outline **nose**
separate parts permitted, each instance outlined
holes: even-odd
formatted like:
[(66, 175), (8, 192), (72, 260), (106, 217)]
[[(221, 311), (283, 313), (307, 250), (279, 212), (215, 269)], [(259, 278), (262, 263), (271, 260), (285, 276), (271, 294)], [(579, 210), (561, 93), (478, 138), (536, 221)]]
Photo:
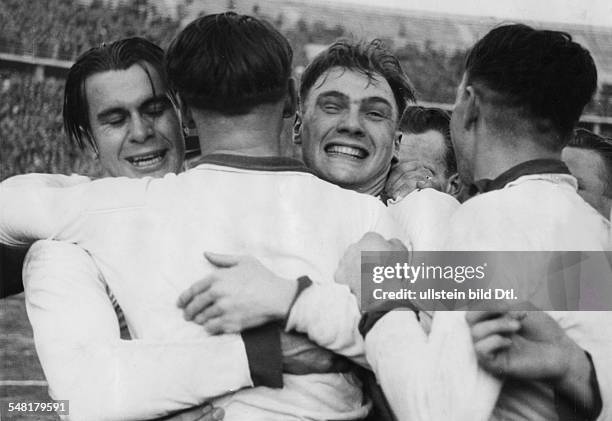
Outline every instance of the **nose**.
[(138, 115), (132, 117), (130, 129), (130, 135), (131, 141), (138, 143), (143, 143), (152, 135), (153, 131), (153, 125), (151, 121), (143, 116)]
[(355, 136), (363, 136), (365, 133), (362, 124), (359, 109), (356, 107), (352, 107), (345, 112), (340, 120), (339, 120), (337, 129), (339, 133), (348, 134)]

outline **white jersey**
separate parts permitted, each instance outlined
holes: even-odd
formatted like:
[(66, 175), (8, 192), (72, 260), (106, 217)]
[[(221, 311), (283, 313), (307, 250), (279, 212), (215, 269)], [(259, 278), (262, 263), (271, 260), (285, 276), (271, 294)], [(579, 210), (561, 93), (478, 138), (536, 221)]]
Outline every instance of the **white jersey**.
[[(225, 407), (226, 420), (351, 419), (363, 417), (367, 411), (359, 386), (350, 375), (332, 374), (297, 376), (283, 375), (284, 389), (253, 387), (245, 345), (239, 335), (208, 336), (196, 323), (185, 321), (176, 301), (179, 293), (214, 269), (203, 258), (203, 251), (233, 254), (251, 254), (280, 276), (291, 278), (307, 275), (316, 282), (331, 283), (336, 267), (346, 248), (368, 231), (378, 232), (385, 237), (396, 237), (399, 231), (381, 203), (375, 198), (339, 188), (315, 177), (286, 159), (219, 156), (209, 158), (209, 162), (178, 175), (168, 175), (162, 179), (104, 179), (68, 187), (41, 185), (36, 176), (18, 177), (0, 184), (0, 242), (11, 244), (27, 244), (36, 239), (53, 239), (77, 244), (89, 253), (123, 310), (134, 338), (158, 345), (157, 352), (176, 352), (176, 359), (195, 363), (199, 355), (201, 360), (185, 383), (175, 384), (176, 377), (133, 376), (127, 385), (117, 381), (122, 375), (109, 347), (103, 377), (80, 382), (80, 364), (67, 365), (65, 358), (56, 359), (62, 367), (53, 367), (54, 349), (41, 353), (54, 398), (71, 400), (71, 413), (77, 419), (113, 418), (140, 419), (199, 404), (215, 396), (225, 395), (213, 401), (213, 405)], [(344, 300), (350, 310), (342, 336), (316, 338), (317, 332), (310, 338), (337, 352), (347, 354), (363, 352), (363, 344), (354, 325), (359, 317), (356, 301)], [(322, 314), (316, 286), (304, 293), (290, 314), (289, 329)], [(319, 294), (332, 302), (334, 293), (348, 296), (348, 287), (334, 284)], [(85, 392), (106, 393), (104, 400)], [(152, 360), (142, 366), (156, 370)], [(31, 290), (46, 293), (44, 288)]]
[[(572, 250), (595, 251), (610, 250), (609, 237), (610, 223), (578, 195), (576, 178), (568, 174), (536, 174), (522, 176), (507, 184), (504, 188), (479, 195), (465, 202), (453, 216), (446, 245), (449, 250), (519, 251), (559, 251)], [(576, 343), (591, 354), (597, 375), (604, 406), (602, 413), (598, 419), (602, 421), (611, 419), (612, 373), (612, 312), (584, 312), (548, 312)], [(516, 419), (543, 420), (556, 420), (557, 416), (551, 387), (538, 382), (507, 382), (502, 390), (493, 415), (494, 420)]]

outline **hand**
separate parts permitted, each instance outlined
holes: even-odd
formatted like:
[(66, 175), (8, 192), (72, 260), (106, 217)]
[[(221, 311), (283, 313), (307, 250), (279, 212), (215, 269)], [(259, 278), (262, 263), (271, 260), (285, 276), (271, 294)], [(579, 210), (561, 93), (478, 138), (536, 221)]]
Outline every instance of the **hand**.
[(577, 351), (584, 354), (580, 348), (570, 339), (556, 322), (544, 312), (538, 311), (471, 311), (466, 314), (466, 319), (470, 328), (475, 349), (480, 365), (493, 374), (500, 376), (509, 376), (521, 379), (545, 380), (557, 383), (563, 380), (570, 369), (571, 357)]
[(396, 239), (387, 240), (378, 233), (368, 232), (357, 242), (348, 247), (340, 261), (334, 277), (336, 282), (349, 286), (351, 291), (357, 298), (359, 304), (361, 304), (361, 251), (374, 251), (387, 252), (391, 251), (408, 252), (407, 248), (400, 240)]
[(343, 358), (326, 349), (319, 346), (310, 341), (305, 335), (294, 333), (287, 333), (281, 332), (281, 345), (283, 356), (283, 372), (296, 375), (313, 374), (318, 374), (343, 371), (347, 370), (350, 364)]
[(218, 421), (223, 420), (225, 414), (223, 408), (216, 408), (208, 403), (203, 405), (185, 410), (156, 419), (155, 421)]
[(218, 268), (204, 279), (195, 283), (180, 295), (177, 305), (184, 310), (184, 318), (202, 325), (210, 334), (235, 333), (273, 321), (285, 318), (297, 289), (297, 281), (280, 278), (253, 257), (247, 256), (235, 256), (210, 253), (204, 253), (207, 260)]
[(387, 196), (399, 201), (416, 189), (432, 188), (437, 190), (442, 191), (442, 186), (439, 180), (435, 178), (434, 173), (417, 161), (404, 161), (397, 164), (392, 167), (386, 182), (385, 189)]

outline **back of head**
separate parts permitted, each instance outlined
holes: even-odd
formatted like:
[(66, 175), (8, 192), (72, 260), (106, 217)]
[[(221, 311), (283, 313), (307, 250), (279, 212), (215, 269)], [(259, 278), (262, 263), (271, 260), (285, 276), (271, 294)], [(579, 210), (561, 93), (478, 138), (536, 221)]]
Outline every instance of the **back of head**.
[(258, 105), (277, 102), (286, 96), (291, 75), (292, 57), (292, 50), (286, 38), (265, 21), (249, 16), (227, 12), (200, 17), (192, 22), (183, 29), (172, 42), (167, 52), (166, 59), (167, 72), (171, 83), (187, 106), (197, 109), (213, 111), (228, 115), (236, 115), (245, 114)]
[(347, 40), (338, 40), (320, 54), (307, 66), (302, 75), (300, 86), (300, 96), (302, 103), (317, 80), (331, 68), (338, 67), (361, 72), (370, 78), (379, 75), (385, 79), (392, 90), (397, 107), (399, 116), (401, 116), (409, 101), (414, 103), (415, 97), (412, 86), (397, 57), (378, 40), (367, 43), (351, 42)]
[(585, 105), (590, 101), (597, 87), (597, 71), (590, 53), (580, 45), (572, 41), (571, 35), (561, 32), (546, 30), (537, 30), (522, 24), (500, 26), (494, 29), (476, 43), (468, 55), (465, 64), (466, 79), (468, 84), (476, 85), (480, 84), (490, 95), (484, 99), (495, 106), (506, 107), (513, 110), (532, 125), (539, 133), (550, 135), (556, 139), (553, 144), (545, 145), (551, 149), (560, 150), (569, 139)]
[[(158, 73), (162, 81), (167, 81), (164, 65), (164, 53), (160, 47), (142, 38), (135, 37), (123, 39), (107, 44), (92, 48), (78, 57), (76, 61), (70, 69), (66, 80), (64, 97), (63, 112), (64, 128), (70, 139), (83, 149), (87, 143), (96, 151), (97, 147), (91, 133), (91, 125), (89, 120), (88, 103), (86, 96), (85, 83), (87, 78), (97, 73), (118, 70), (125, 70), (134, 65), (140, 65), (148, 76), (153, 90), (155, 89), (148, 68), (143, 64), (147, 64)], [(172, 91), (168, 91), (169, 96), (174, 100)]]
[(457, 170), (456, 159), (451, 140), (450, 129), (450, 114), (439, 108), (432, 107), (410, 106), (405, 111), (400, 122), (400, 132), (408, 134), (422, 134), (432, 130), (441, 133), (444, 139), (445, 151), (445, 155), (444, 159), (446, 166), (447, 176), (454, 174)]

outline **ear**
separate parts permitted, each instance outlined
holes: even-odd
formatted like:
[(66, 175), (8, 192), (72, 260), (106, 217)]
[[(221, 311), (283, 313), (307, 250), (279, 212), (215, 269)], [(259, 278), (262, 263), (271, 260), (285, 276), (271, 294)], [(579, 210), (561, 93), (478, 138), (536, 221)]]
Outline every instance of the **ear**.
[(302, 117), (300, 111), (296, 112), (295, 117), (293, 128), (293, 143), (297, 145), (301, 145), (302, 143), (301, 134), (302, 136)]
[(400, 131), (395, 131), (393, 141), (393, 143), (392, 164), (394, 164), (398, 162), (399, 161), (402, 136), (402, 132)]
[(447, 181), (445, 192), (446, 193), (458, 199), (462, 196), (463, 190), (465, 187), (464, 183), (461, 180), (458, 173), (454, 173)]
[(480, 97), (476, 91), (473, 86), (467, 86), (463, 92), (465, 104), (465, 110), (463, 123), (464, 129), (468, 130), (477, 123), (481, 113), (481, 101)]
[(297, 105), (297, 94), (295, 82), (295, 78), (290, 78), (288, 82), (288, 90), (283, 110), (283, 117), (288, 118), (292, 117), (296, 113)]

